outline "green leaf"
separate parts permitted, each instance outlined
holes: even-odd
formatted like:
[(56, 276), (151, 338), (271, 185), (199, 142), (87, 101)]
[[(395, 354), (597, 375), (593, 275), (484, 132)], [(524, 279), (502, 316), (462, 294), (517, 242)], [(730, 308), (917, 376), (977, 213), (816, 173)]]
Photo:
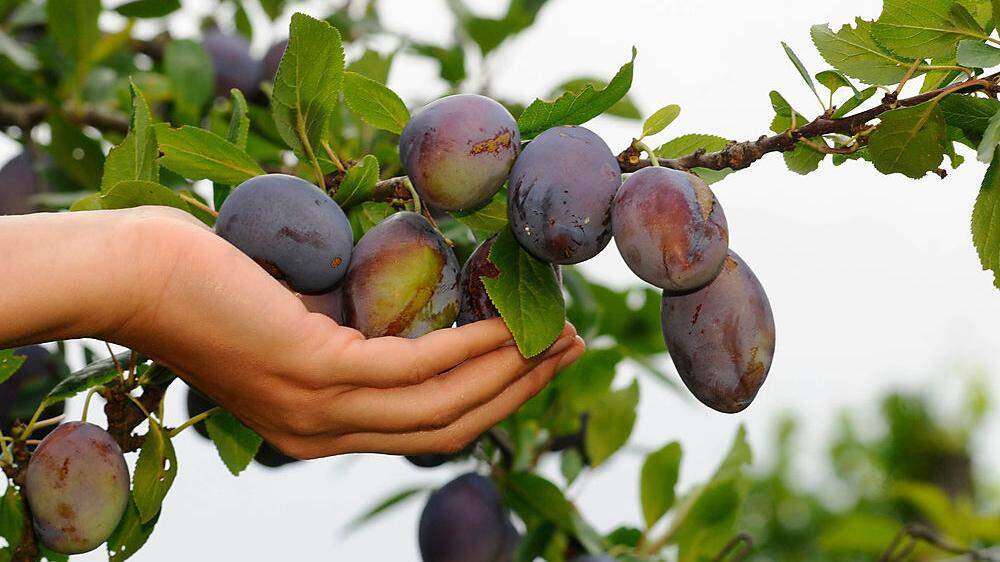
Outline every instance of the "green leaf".
[(130, 129), (124, 140), (110, 151), (105, 161), (100, 191), (105, 192), (116, 186), (119, 182), (133, 180), (157, 182), (159, 177), (159, 171), (156, 159), (158, 155), (156, 138), (152, 124), (152, 116), (144, 97), (134, 83), (130, 83), (131, 105)]
[[(118, 370), (113, 360), (110, 358), (94, 362), (79, 370), (74, 372), (60, 382), (49, 392), (44, 401), (46, 407), (63, 401), (91, 388), (107, 384), (118, 376)], [(128, 354), (115, 356), (119, 362), (128, 360)]]
[(831, 116), (831, 118), (839, 118), (847, 115), (873, 96), (879, 90), (874, 85), (857, 93), (837, 108)]
[(977, 151), (977, 158), (980, 162), (987, 163), (991, 163), (998, 144), (1000, 144), (1000, 110), (992, 116), (986, 128), (983, 133), (982, 138)]
[(352, 72), (359, 74), (376, 81), (381, 84), (386, 84), (391, 67), (394, 55), (384, 56), (377, 51), (367, 48), (359, 58), (348, 64), (347, 69)]
[(991, 68), (1000, 65), (1000, 49), (986, 44), (980, 41), (970, 40), (963, 40), (959, 42), (957, 50), (957, 61), (959, 65), (975, 68)]
[(98, 27), (98, 20), (101, 10), (101, 0), (46, 0), (48, 30), (60, 50), (65, 53), (76, 67), (88, 62), (91, 53), (100, 38), (100, 31)]
[(16, 373), (23, 364), (27, 357), (20, 355), (15, 355), (13, 349), (0, 350), (0, 385)]
[(393, 508), (404, 504), (407, 500), (414, 499), (420, 494), (426, 491), (426, 487), (410, 487), (395, 492), (380, 500), (345, 526), (345, 532), (352, 532), (391, 510)]
[(534, 22), (538, 12), (545, 4), (547, 0), (511, 0), (505, 15), (500, 18), (488, 18), (475, 16), (468, 12), (461, 1), (450, 1), (449, 5), (462, 27), (468, 35), (477, 45), (484, 56), (490, 53), (507, 39), (531, 26)]
[(647, 456), (641, 470), (640, 484), (642, 509), (647, 528), (652, 528), (664, 514), (672, 508), (676, 499), (675, 487), (678, 480), (682, 453), (681, 446), (678, 442), (673, 442)]
[(859, 93), (857, 89), (851, 81), (841, 72), (834, 70), (825, 70), (816, 74), (815, 78), (833, 94), (843, 88), (850, 88), (855, 94)]
[[(806, 175), (817, 170), (820, 164), (824, 159), (826, 155), (822, 152), (818, 151), (804, 143), (798, 142), (793, 150), (784, 152), (783, 157), (787, 167), (791, 171), (801, 175)], [(814, 142), (826, 144), (824, 139), (818, 137), (811, 140)]]
[(819, 546), (823, 551), (832, 552), (841, 552), (864, 553), (873, 557), (883, 553), (901, 528), (901, 524), (890, 516), (861, 512), (850, 513), (833, 521), (825, 527), (819, 537)]
[(365, 122), (374, 127), (397, 134), (401, 133), (410, 117), (409, 111), (404, 103), (395, 92), (378, 82), (362, 75), (352, 72), (344, 72), (344, 90), (345, 102), (352, 111)]
[(770, 97), (772, 106), (776, 114), (771, 124), (771, 130), (776, 133), (781, 133), (793, 128), (801, 127), (808, 124), (809, 120), (793, 109), (790, 105), (780, 93), (776, 91), (770, 91)]
[(355, 242), (376, 225), (396, 212), (394, 208), (386, 202), (378, 201), (366, 201), (358, 205), (351, 207), (348, 212), (348, 218), (352, 228)]
[(291, 19), (289, 42), (280, 63), (275, 79), (271, 103), (272, 116), (283, 140), (298, 153), (312, 161), (325, 135), (330, 115), (336, 109), (344, 73), (344, 53), (339, 32), (328, 23), (297, 12)]
[(56, 166), (71, 179), (79, 187), (88, 190), (100, 185), (105, 159), (100, 142), (89, 137), (81, 131), (78, 127), (73, 125), (60, 116), (54, 115), (48, 119), (51, 132), (51, 141), (48, 149)]
[(1000, 156), (994, 154), (994, 158), (986, 173), (978, 196), (975, 203), (972, 216), (972, 230), (973, 242), (984, 270), (991, 270), (994, 274), (994, 284), (1000, 289)]
[(440, 69), (440, 77), (453, 86), (457, 86), (466, 78), (465, 57), (465, 52), (460, 45), (454, 45), (448, 48), (427, 44), (415, 43), (411, 48), (419, 55), (433, 59), (438, 62)]
[(227, 139), (232, 144), (241, 150), (246, 150), (250, 122), (248, 114), (248, 105), (242, 92), (238, 89), (230, 89), (232, 100), (232, 111)]
[(662, 131), (674, 121), (679, 115), (681, 109), (679, 105), (673, 104), (664, 107), (658, 110), (645, 120), (640, 139), (657, 134)]
[(0, 537), (6, 539), (9, 545), (15, 547), (21, 542), (24, 526), (24, 520), (25, 514), (23, 501), (16, 487), (8, 483), (5, 494), (0, 499)]
[(233, 475), (238, 476), (249, 464), (263, 442), (262, 438), (252, 430), (248, 428), (233, 415), (225, 411), (221, 411), (206, 419), (206, 427), (210, 437), (215, 444), (220, 457)]
[[(704, 150), (709, 153), (725, 149), (732, 141), (715, 135), (699, 134), (687, 134), (667, 142), (655, 150), (658, 157), (667, 159), (678, 158), (692, 154), (699, 150)], [(703, 168), (694, 168), (689, 171), (694, 173), (710, 184), (716, 183), (734, 171), (730, 167), (720, 171)]]
[(483, 241), (506, 227), (508, 222), (507, 201), (508, 196), (506, 189), (501, 189), (486, 204), (479, 208), (471, 211), (451, 212), (452, 216), (457, 220), (471, 229), (477, 240)]
[(199, 122), (202, 109), (214, 94), (214, 69), (211, 59), (200, 43), (189, 40), (175, 40), (168, 43), (165, 49), (163, 62), (164, 72), (170, 82), (175, 98), (174, 118), (177, 122), (195, 125)]
[(122, 181), (100, 196), (101, 209), (122, 209), (148, 205), (168, 206), (184, 210), (189, 210), (187, 203), (181, 198), (179, 194), (158, 183), (146, 181)]
[(826, 24), (816, 25), (811, 28), (811, 37), (821, 55), (828, 64), (847, 75), (873, 85), (883, 85), (896, 84), (902, 79), (912, 62), (887, 52), (871, 37), (872, 23), (858, 18), (855, 27), (845, 25), (835, 32)]
[(107, 541), (110, 562), (123, 562), (136, 553), (146, 542), (151, 535), (159, 518), (159, 512), (150, 520), (143, 524), (134, 496), (130, 495), (128, 505), (124, 514), (118, 525)]
[[(559, 96), (566, 92), (578, 93), (583, 90), (588, 86), (592, 86), (596, 91), (607, 87), (607, 81), (593, 77), (578, 77), (567, 81), (559, 85), (550, 92), (549, 96), (554, 98)], [(642, 114), (629, 95), (627, 94), (603, 113), (606, 115), (637, 121), (642, 119)]]
[(742, 470), (752, 461), (752, 455), (747, 441), (745, 428), (740, 426), (729, 450), (710, 480), (687, 495), (677, 509), (668, 534), (673, 537), (672, 542), (679, 545), (679, 561), (691, 561), (716, 554), (732, 537), (739, 518), (739, 512), (747, 492), (747, 480)]
[(482, 279), (488, 294), (512, 334), (522, 355), (526, 357), (532, 357), (542, 352), (552, 344), (563, 330), (565, 319), (565, 305), (561, 289), (552, 266), (533, 257), (520, 247), (509, 228), (500, 232), (491, 249), (489, 259), (500, 271), (499, 277)]
[(940, 101), (939, 107), (948, 125), (960, 129), (968, 139), (975, 143), (979, 143), (989, 124), (994, 115), (1000, 110), (1000, 101), (964, 95), (953, 94), (947, 96)]
[(148, 431), (136, 463), (133, 479), (133, 498), (138, 509), (141, 523), (148, 523), (158, 516), (163, 502), (177, 474), (177, 462), (176, 453), (171, 440), (157, 422), (150, 420)]
[(258, 163), (244, 151), (225, 139), (207, 130), (189, 126), (183, 126), (178, 129), (169, 128), (169, 124), (164, 123), (156, 125), (156, 134), (162, 156), (159, 160), (162, 165), (180, 175), (191, 180), (206, 179), (228, 185), (235, 185), (251, 178), (265, 173)]
[(181, 8), (180, 0), (134, 0), (115, 7), (115, 11), (125, 17), (146, 18), (159, 18), (168, 15)]
[(811, 76), (801, 61), (791, 48), (784, 42), (780, 42), (786, 54), (801, 76), (813, 93), (819, 99), (819, 95), (814, 82)]
[(881, 115), (881, 125), (869, 136), (869, 148), (874, 166), (884, 174), (900, 173), (917, 180), (940, 166), (946, 149), (947, 127), (944, 118), (935, 101), (931, 101), (916, 106), (889, 111)]
[(953, 54), (958, 41), (964, 38), (976, 38), (985, 40), (987, 36), (982, 29), (971, 29), (965, 19), (957, 19), (952, 10), (955, 5), (954, 0), (884, 0), (882, 14), (873, 26), (872, 32), (873, 38), (886, 48), (899, 55), (914, 58), (934, 58), (945, 57)]
[(566, 481), (567, 485), (572, 484), (581, 473), (585, 467), (585, 461), (580, 451), (576, 448), (571, 448), (564, 451), (560, 457), (560, 471)]
[(541, 522), (548, 522), (565, 531), (572, 531), (573, 525), (571, 515), (573, 508), (556, 485), (542, 477), (528, 472), (511, 472), (507, 477), (504, 483), (504, 492), (508, 505), (518, 513), (526, 523), (531, 522), (532, 526)]
[(380, 174), (378, 159), (372, 155), (366, 155), (352, 167), (348, 169), (343, 180), (333, 198), (342, 208), (348, 208), (369, 200), (372, 196)]
[(631, 60), (623, 66), (604, 89), (596, 90), (590, 84), (578, 93), (567, 92), (553, 101), (535, 100), (518, 116), (518, 125), (523, 139), (529, 139), (552, 127), (560, 125), (580, 125), (603, 113), (624, 97), (628, 92), (632, 84), (633, 68), (636, 52), (633, 47)]
[(609, 393), (600, 402), (595, 405), (591, 413), (585, 437), (585, 449), (593, 467), (598, 466), (610, 457), (626, 443), (631, 434), (636, 418), (636, 409), (639, 399), (639, 387), (636, 379), (628, 387)]

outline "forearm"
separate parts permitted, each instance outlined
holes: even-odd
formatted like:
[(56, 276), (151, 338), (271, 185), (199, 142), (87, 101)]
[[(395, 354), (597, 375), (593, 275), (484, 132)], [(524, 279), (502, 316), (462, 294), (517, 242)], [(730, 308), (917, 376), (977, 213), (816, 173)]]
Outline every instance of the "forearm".
[(99, 211), (74, 213), (47, 213), (19, 216), (0, 216), (0, 349), (22, 344), (90, 336), (102, 337), (126, 319), (133, 302), (136, 256), (129, 255), (134, 244), (130, 231), (136, 220), (128, 212)]

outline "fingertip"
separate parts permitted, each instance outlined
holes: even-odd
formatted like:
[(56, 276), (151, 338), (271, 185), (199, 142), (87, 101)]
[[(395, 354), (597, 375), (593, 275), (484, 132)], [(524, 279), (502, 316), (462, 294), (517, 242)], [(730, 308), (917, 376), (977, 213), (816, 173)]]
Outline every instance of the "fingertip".
[(556, 370), (560, 371), (568, 367), (582, 356), (585, 351), (585, 344), (581, 338), (576, 337), (571, 348), (565, 351), (560, 359)]

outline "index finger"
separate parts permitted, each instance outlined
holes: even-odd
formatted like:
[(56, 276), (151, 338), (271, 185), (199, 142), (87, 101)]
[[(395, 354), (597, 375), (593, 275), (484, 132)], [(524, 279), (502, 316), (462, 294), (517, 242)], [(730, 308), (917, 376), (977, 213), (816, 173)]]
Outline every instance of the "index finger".
[(490, 319), (458, 327), (441, 329), (415, 339), (395, 337), (381, 337), (365, 339), (360, 335), (337, 353), (331, 360), (342, 366), (348, 377), (344, 382), (358, 386), (378, 388), (386, 388), (418, 384), (437, 374), (450, 370), (467, 360), (484, 354), (506, 345), (513, 345), (512, 335), (501, 319)]

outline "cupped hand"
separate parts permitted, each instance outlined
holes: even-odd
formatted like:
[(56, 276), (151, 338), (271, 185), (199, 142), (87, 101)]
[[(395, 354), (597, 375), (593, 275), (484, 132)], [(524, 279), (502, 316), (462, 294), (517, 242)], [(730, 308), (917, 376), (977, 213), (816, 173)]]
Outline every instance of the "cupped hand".
[(129, 253), (135, 256), (139, 289), (121, 295), (130, 312), (123, 322), (110, 328), (106, 338), (140, 350), (166, 366), (226, 408), (285, 453), (302, 459), (352, 452), (404, 453), (454, 452), (515, 411), (583, 352), (584, 344), (570, 324), (546, 353), (528, 360), (520, 355), (504, 323), (497, 319), (441, 330), (416, 339), (389, 337), (366, 339), (360, 332), (337, 324), (325, 315), (309, 311), (302, 301), (244, 254), (184, 212), (156, 207), (129, 211), (123, 215), (134, 244)]

